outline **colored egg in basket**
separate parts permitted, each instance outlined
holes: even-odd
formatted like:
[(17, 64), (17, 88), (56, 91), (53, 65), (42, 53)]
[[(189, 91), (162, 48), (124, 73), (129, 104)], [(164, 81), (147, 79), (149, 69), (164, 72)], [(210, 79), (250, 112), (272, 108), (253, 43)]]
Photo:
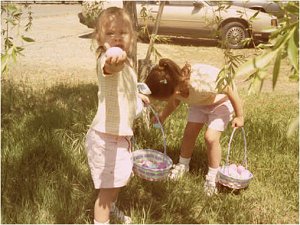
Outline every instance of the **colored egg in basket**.
[(226, 166), (222, 166), (220, 170), (219, 169), (218, 177), (219, 183), (225, 186), (235, 189), (239, 189), (247, 187), (249, 185), (250, 181), (253, 177), (253, 174), (243, 166), (241, 165), (231, 164)]
[(166, 155), (158, 151), (150, 149), (141, 149), (133, 152), (133, 165), (134, 163), (133, 169), (135, 173), (136, 174), (140, 177), (147, 180), (152, 181), (157, 181), (162, 180), (166, 178), (173, 163), (171, 159)]

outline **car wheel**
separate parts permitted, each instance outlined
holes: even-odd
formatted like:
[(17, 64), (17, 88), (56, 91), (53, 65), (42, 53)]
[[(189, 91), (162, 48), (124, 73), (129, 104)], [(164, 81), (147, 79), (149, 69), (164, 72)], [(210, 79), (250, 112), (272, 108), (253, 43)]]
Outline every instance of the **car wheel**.
[(247, 30), (246, 29), (245, 25), (239, 22), (230, 22), (226, 24), (221, 28), (221, 42), (222, 47), (226, 47), (235, 49), (239, 49), (244, 47), (244, 43), (242, 42), (244, 39), (249, 37), (249, 34)]

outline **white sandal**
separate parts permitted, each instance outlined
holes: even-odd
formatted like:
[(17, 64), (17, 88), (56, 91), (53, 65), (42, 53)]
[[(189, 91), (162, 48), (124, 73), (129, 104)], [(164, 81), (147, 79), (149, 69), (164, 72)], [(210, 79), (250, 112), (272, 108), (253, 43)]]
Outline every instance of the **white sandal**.
[(132, 219), (128, 216), (125, 216), (124, 212), (118, 209), (118, 207), (116, 207), (115, 203), (112, 203), (112, 204), (111, 208), (110, 213), (122, 222), (122, 224), (130, 224), (132, 223)]
[(213, 195), (218, 193), (216, 185), (216, 177), (213, 177), (206, 175), (206, 179), (204, 185), (204, 191), (206, 194), (206, 195), (210, 197), (213, 196)]
[(189, 166), (187, 166), (181, 163), (176, 163), (178, 164), (173, 165), (173, 167), (170, 172), (169, 177), (170, 179), (175, 180), (182, 177), (183, 175), (189, 171)]

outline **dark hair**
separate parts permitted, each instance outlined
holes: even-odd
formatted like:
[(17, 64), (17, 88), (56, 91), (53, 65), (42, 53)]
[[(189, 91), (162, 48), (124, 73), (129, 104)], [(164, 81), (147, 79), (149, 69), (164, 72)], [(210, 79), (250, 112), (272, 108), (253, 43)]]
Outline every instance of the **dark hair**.
[(151, 97), (158, 99), (163, 99), (171, 97), (174, 93), (176, 88), (181, 85), (183, 87), (179, 89), (184, 92), (188, 91), (187, 86), (187, 79), (190, 75), (189, 71), (187, 76), (186, 70), (186, 66), (182, 69), (173, 61), (170, 59), (164, 58), (159, 60), (159, 64), (153, 67), (146, 79), (145, 82), (151, 91), (152, 92)]

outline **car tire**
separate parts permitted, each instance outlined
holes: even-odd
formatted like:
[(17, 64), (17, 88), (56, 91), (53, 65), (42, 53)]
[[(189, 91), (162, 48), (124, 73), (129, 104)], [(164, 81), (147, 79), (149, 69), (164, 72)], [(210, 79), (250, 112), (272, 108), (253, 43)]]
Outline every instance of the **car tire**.
[(230, 22), (226, 24), (221, 28), (221, 46), (224, 48), (240, 49), (245, 47), (243, 42), (242, 41), (250, 36), (249, 33), (246, 28), (245, 25), (239, 22)]

